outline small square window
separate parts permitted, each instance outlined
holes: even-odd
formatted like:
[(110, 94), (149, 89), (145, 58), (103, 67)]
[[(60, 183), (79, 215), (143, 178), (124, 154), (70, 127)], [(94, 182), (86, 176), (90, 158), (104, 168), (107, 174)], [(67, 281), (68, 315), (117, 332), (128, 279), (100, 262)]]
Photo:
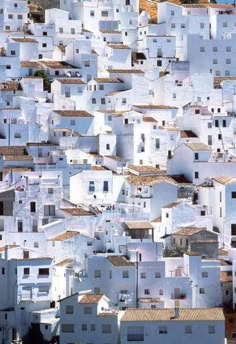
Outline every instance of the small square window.
[(142, 280), (143, 279), (146, 279), (146, 273), (145, 272), (141, 272), (140, 276)]
[(144, 294), (146, 295), (150, 295), (150, 289), (144, 289)]
[(125, 271), (122, 271), (122, 277), (125, 278), (129, 278), (129, 272), (127, 270), (123, 270)]
[(25, 276), (26, 275), (29, 275), (30, 273), (30, 268), (24, 268), (23, 272)]
[(201, 294), (205, 294), (205, 288), (199, 288), (199, 293)]
[(215, 332), (215, 326), (210, 325), (209, 327), (208, 325), (208, 333), (210, 334), (214, 334)]

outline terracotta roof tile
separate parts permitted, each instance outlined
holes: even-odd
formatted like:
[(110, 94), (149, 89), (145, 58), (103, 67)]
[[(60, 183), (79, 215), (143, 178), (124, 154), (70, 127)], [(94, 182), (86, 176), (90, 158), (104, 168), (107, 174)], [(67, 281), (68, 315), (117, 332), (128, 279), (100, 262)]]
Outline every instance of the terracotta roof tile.
[(119, 267), (126, 266), (134, 266), (134, 263), (128, 260), (127, 259), (125, 256), (114, 256), (116, 255), (112, 256), (113, 255), (109, 256), (108, 255), (107, 260), (108, 260), (115, 266)]
[(79, 302), (79, 303), (86, 304), (96, 304), (102, 299), (103, 295), (101, 294), (85, 294), (87, 295), (83, 295)]
[(125, 74), (143, 74), (144, 72), (145, 71), (134, 69), (108, 69), (107, 71), (110, 73)]
[(25, 38), (11, 38), (13, 41), (21, 43), (37, 43), (39, 42), (32, 38), (23, 37)]
[(152, 229), (154, 228), (150, 222), (142, 222), (138, 221), (132, 222), (134, 221), (128, 221), (130, 222), (125, 222), (125, 224), (129, 230), (134, 230), (139, 229), (143, 230)]
[(159, 184), (163, 182), (167, 182), (169, 183), (176, 184), (176, 183), (171, 177), (167, 176), (143, 176), (129, 175), (127, 179), (127, 180), (130, 184), (137, 185), (152, 186), (156, 184)]
[(174, 309), (127, 309), (124, 315), (121, 319), (122, 322), (127, 321), (131, 322), (162, 321), (224, 321), (225, 319), (223, 311), (221, 308), (201, 308), (203, 309), (197, 308), (179, 308), (179, 317), (174, 317), (175, 313)]
[(60, 210), (73, 216), (89, 216), (93, 215), (92, 213), (82, 208), (60, 208)]
[(202, 231), (206, 231), (206, 228), (189, 227), (185, 227), (187, 228), (183, 228), (171, 234), (174, 235), (187, 236), (191, 236), (198, 233)]
[(211, 148), (207, 145), (203, 143), (183, 143), (192, 150), (195, 151), (211, 151)]
[(58, 114), (63, 117), (92, 117), (94, 116), (86, 111), (82, 110), (54, 110), (52, 111)]
[(64, 267), (72, 263), (73, 261), (73, 260), (69, 258), (67, 259), (66, 259), (55, 264), (54, 266), (59, 267)]
[(94, 78), (94, 80), (98, 83), (123, 83), (123, 81), (119, 80), (121, 79), (115, 78)]
[(55, 236), (48, 239), (48, 241), (62, 241), (69, 240), (74, 237), (80, 235), (80, 232), (74, 231), (67, 231), (65, 232)]
[(76, 78), (76, 79), (71, 78), (68, 78), (64, 79), (55, 79), (62, 84), (85, 84), (85, 82), (84, 82), (80, 79)]

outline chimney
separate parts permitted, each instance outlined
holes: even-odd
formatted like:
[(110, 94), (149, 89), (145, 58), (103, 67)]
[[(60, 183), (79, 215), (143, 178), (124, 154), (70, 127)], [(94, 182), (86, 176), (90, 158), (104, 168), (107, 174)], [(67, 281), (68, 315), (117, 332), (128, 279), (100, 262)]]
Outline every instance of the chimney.
[(174, 308), (175, 311), (174, 318), (179, 318), (179, 308), (180, 304), (179, 300), (175, 300), (175, 310)]

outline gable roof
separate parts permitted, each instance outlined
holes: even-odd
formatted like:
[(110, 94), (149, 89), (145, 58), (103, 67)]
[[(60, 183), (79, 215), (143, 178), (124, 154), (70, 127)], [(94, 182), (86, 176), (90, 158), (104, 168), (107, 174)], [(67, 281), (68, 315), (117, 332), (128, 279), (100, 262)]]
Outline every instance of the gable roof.
[(87, 295), (83, 295), (79, 302), (79, 303), (86, 304), (96, 304), (102, 299), (103, 295), (104, 294), (85, 294)]

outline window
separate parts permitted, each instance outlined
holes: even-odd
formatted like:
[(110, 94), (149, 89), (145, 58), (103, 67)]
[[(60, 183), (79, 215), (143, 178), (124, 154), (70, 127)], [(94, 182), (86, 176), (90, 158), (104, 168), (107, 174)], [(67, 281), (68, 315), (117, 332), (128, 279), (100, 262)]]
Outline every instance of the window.
[(157, 66), (162, 66), (162, 61), (161, 60), (157, 60)]
[(227, 27), (228, 25), (228, 23), (227, 22), (223, 22), (223, 27)]
[(76, 54), (79, 54), (79, 49), (76, 49)]
[(225, 76), (230, 76), (230, 71), (229, 70), (225, 70)]
[(222, 122), (223, 127), (224, 127), (228, 126), (226, 125), (226, 121), (225, 118)]
[(49, 291), (49, 287), (47, 286), (39, 286), (38, 288), (38, 292), (39, 296), (46, 295), (48, 295)]
[(41, 276), (49, 276), (49, 268), (39, 268), (38, 271), (38, 275)]
[(204, 23), (200, 23), (200, 28), (203, 29), (204, 27)]
[(90, 11), (90, 16), (93, 17), (94, 17), (95, 14), (93, 10)]
[(195, 171), (194, 174), (195, 179), (198, 179), (199, 177), (199, 172)]
[(102, 324), (102, 333), (111, 333), (112, 331), (111, 324)]
[(212, 128), (212, 123), (210, 122), (208, 122), (208, 127), (209, 129)]
[(172, 9), (171, 11), (171, 16), (174, 16), (175, 14), (175, 13)]
[(73, 333), (74, 331), (74, 324), (62, 324), (61, 329), (62, 332), (65, 333)]
[(29, 275), (30, 273), (30, 268), (24, 268), (23, 272), (25, 276), (26, 275)]
[(215, 127), (219, 127), (219, 121), (217, 120), (215, 120)]
[(108, 17), (108, 11), (101, 11), (101, 16), (104, 17)]
[(140, 276), (142, 280), (143, 279), (146, 279), (146, 273), (145, 272), (141, 272)]
[(218, 48), (217, 47), (213, 47), (213, 52), (218, 52)]
[(123, 270), (122, 273), (122, 277), (125, 278), (129, 278), (129, 272), (127, 270)]
[(192, 334), (192, 327), (190, 326), (185, 326), (185, 334)]
[(176, 93), (173, 93), (172, 96), (173, 99), (176, 99)]
[(218, 60), (217, 59), (213, 59), (213, 64), (218, 64)]
[(89, 181), (89, 192), (95, 192), (95, 182), (93, 181)]
[(218, 140), (222, 140), (222, 134), (218, 134)]
[(92, 314), (92, 307), (88, 306), (85, 306), (84, 309), (84, 314)]
[(175, 26), (176, 28), (175, 23), (171, 23), (171, 28), (175, 28)]
[(207, 271), (203, 271), (202, 274), (202, 278), (207, 278), (208, 276), (208, 272)]
[(199, 293), (201, 294), (205, 294), (205, 288), (199, 288)]
[(84, 331), (87, 331), (87, 324), (82, 324), (81, 328), (83, 332)]
[(161, 278), (161, 273), (159, 272), (155, 272), (155, 278)]
[(101, 292), (100, 288), (96, 287), (94, 289), (94, 294), (101, 294)]
[(200, 154), (196, 153), (194, 155), (195, 160), (198, 160), (199, 159), (199, 155)]
[(16, 51), (15, 50), (11, 50), (11, 55), (14, 56), (16, 55)]
[(76, 124), (75, 120), (70, 120), (70, 125), (75, 125)]
[(6, 65), (6, 69), (9, 69), (7, 70), (11, 69), (11, 65)]
[(92, 98), (92, 104), (96, 104), (96, 98)]
[(181, 28), (185, 28), (185, 24), (182, 23), (181, 26)]
[(47, 36), (47, 32), (45, 31), (43, 31), (43, 36)]
[(168, 333), (167, 330), (167, 326), (159, 326), (159, 334), (167, 334)]
[(38, 242), (34, 242), (34, 248), (38, 248), (39, 247), (39, 243)]
[(231, 224), (231, 235), (236, 235), (236, 224)]
[(91, 331), (95, 331), (96, 327), (95, 328), (95, 324), (91, 324), (90, 329)]
[(108, 181), (104, 181), (103, 184), (103, 190), (104, 192), (108, 192), (109, 190), (109, 186)]
[(88, 61), (84, 61), (84, 66), (86, 67), (90, 67), (90, 61), (86, 60)]
[(144, 289), (144, 294), (146, 295), (150, 295), (150, 289)]
[(231, 194), (231, 198), (235, 199), (236, 197), (236, 192), (232, 192)]
[(18, 222), (17, 220), (17, 228), (18, 232), (23, 232), (23, 221), (19, 220)]
[(142, 326), (128, 326), (127, 331), (127, 341), (130, 342), (140, 342), (144, 341), (144, 327)]
[(126, 104), (126, 98), (122, 98), (122, 104)]
[(231, 64), (231, 59), (226, 59), (226, 64)]
[(8, 19), (13, 19), (13, 15), (11, 14), (9, 14), (8, 17)]
[(226, 47), (226, 52), (231, 52), (231, 47), (229, 46)]
[(45, 48), (47, 47), (47, 43), (42, 43), (42, 47)]
[(75, 34), (75, 28), (71, 28), (71, 34)]
[(44, 205), (44, 216), (55, 216), (55, 205)]
[(48, 188), (48, 194), (53, 194), (54, 193), (54, 189), (52, 188)]
[(200, 47), (200, 52), (205, 52), (205, 47)]
[(163, 293), (163, 289), (159, 289), (159, 295), (165, 295)]
[(74, 313), (74, 309), (73, 305), (66, 305), (66, 314), (73, 314)]
[(31, 213), (35, 213), (36, 211), (36, 202), (30, 202), (30, 211)]
[(95, 270), (94, 275), (95, 278), (101, 278), (101, 270)]
[(209, 325), (208, 328), (208, 333), (210, 334), (214, 334), (215, 332), (215, 326)]

